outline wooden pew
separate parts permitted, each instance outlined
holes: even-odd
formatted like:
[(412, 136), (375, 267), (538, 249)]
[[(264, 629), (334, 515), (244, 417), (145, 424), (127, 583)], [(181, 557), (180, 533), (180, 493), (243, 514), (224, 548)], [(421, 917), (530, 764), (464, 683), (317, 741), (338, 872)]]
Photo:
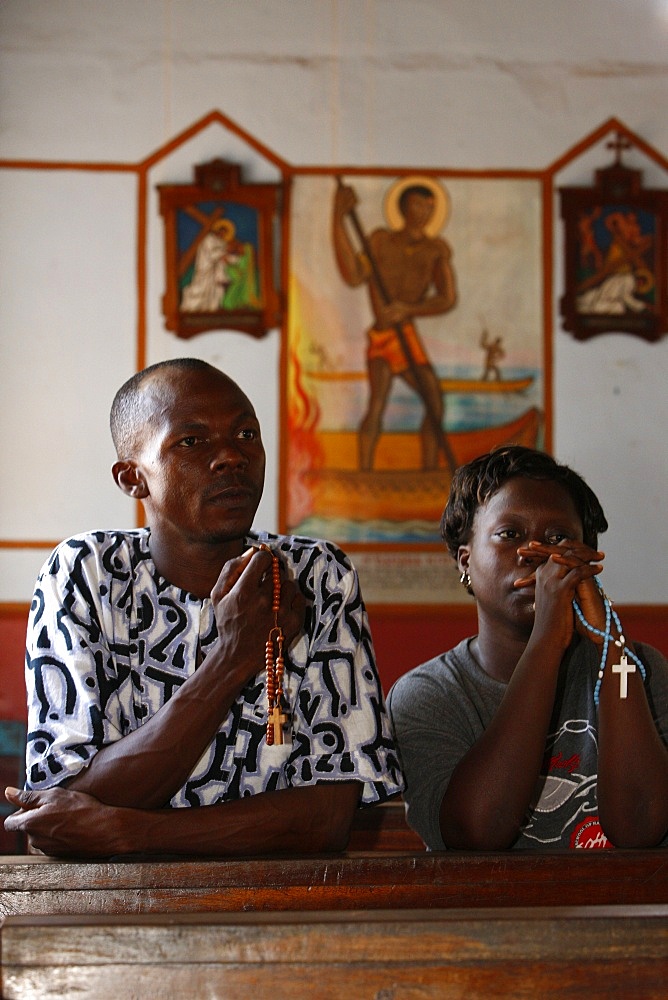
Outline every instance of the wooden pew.
[(296, 858), (134, 860), (130, 859), (83, 862), (26, 856), (0, 858), (0, 917), (21, 914), (123, 914), (246, 911), (381, 910), (656, 904), (668, 904), (668, 852), (659, 849), (646, 851), (591, 851), (471, 853), (379, 852)]
[(357, 810), (351, 833), (348, 851), (407, 851), (418, 853), (425, 851), (425, 845), (419, 836), (407, 824), (403, 800), (399, 797), (384, 803)]
[(2, 932), (2, 995), (5, 1000), (54, 1000), (63, 996), (115, 1000), (120, 996), (173, 1000), (191, 997), (223, 997), (227, 1000), (267, 997), (276, 1000), (316, 997), (320, 1000), (435, 1000), (491, 998), (533, 998), (563, 1000), (565, 996), (653, 998), (664, 998), (668, 974), (668, 907), (566, 907), (529, 909), (318, 913), (229, 914), (115, 917), (7, 917)]

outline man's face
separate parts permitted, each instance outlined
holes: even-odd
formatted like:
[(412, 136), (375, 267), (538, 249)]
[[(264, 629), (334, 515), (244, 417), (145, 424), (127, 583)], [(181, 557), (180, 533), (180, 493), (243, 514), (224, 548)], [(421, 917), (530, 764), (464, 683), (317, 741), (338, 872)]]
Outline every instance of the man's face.
[(435, 205), (434, 197), (420, 194), (415, 192), (408, 195), (403, 206), (403, 214), (407, 225), (423, 228), (427, 225), (434, 211)]
[(259, 424), (252, 406), (239, 387), (221, 373), (175, 370), (152, 375), (144, 386), (146, 421), (136, 456), (136, 465), (148, 491), (143, 500), (152, 529), (181, 542), (224, 543), (242, 538), (250, 529), (263, 490), (265, 459)]

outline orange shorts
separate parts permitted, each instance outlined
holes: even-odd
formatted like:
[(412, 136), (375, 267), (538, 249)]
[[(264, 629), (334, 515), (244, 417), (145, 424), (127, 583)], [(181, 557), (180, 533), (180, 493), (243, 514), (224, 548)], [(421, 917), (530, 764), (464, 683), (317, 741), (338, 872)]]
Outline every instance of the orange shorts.
[[(369, 343), (367, 349), (367, 359), (371, 360), (379, 358), (385, 360), (393, 374), (401, 374), (410, 368), (410, 363), (406, 357), (398, 335), (394, 328), (379, 330), (372, 327), (368, 332)], [(413, 362), (418, 365), (427, 365), (429, 362), (420, 338), (413, 324), (408, 322), (401, 324), (401, 329)]]

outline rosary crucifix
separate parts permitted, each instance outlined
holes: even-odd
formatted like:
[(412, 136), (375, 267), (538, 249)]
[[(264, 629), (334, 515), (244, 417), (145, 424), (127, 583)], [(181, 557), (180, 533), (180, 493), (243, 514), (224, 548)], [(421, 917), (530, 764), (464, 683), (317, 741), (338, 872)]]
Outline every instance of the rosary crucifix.
[(280, 569), (278, 557), (263, 544), (262, 548), (270, 552), (272, 560), (272, 576), (273, 588), (272, 609), (274, 617), (274, 626), (270, 629), (265, 649), (266, 686), (267, 696), (267, 720), (266, 741), (268, 745), (284, 745), (284, 727), (289, 720), (282, 707), (283, 694), (284, 654), (284, 635), (278, 620), (278, 613), (280, 605)]
[(628, 692), (628, 675), (636, 672), (636, 667), (634, 663), (629, 663), (625, 654), (621, 656), (620, 663), (612, 665), (612, 672), (620, 675), (620, 699), (626, 699)]

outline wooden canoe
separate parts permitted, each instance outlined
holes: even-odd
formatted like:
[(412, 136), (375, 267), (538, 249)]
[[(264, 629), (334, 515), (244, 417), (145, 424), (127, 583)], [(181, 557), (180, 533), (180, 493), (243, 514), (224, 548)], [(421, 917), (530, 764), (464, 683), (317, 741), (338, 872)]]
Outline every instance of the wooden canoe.
[[(531, 386), (534, 380), (532, 376), (519, 378), (483, 379), (440, 378), (439, 383), (442, 391), (453, 394), (490, 393), (496, 394), (501, 393), (523, 392)], [(368, 380), (368, 374), (363, 371), (357, 372), (335, 371), (317, 371), (311, 370), (304, 373), (311, 379), (322, 382), (359, 381)]]
[[(313, 501), (312, 516), (364, 521), (379, 519), (393, 521), (419, 520), (439, 522), (450, 486), (450, 472), (445, 467), (434, 470), (419, 469), (420, 455), (419, 435), (387, 432), (380, 437), (376, 454), (376, 466), (371, 472), (357, 469), (357, 434), (353, 432), (320, 432), (319, 439), (325, 458), (325, 467), (305, 472), (304, 477)], [(514, 421), (496, 427), (449, 433), (448, 439), (458, 466), (502, 444), (520, 444), (536, 448), (540, 424), (540, 412), (532, 408)]]

